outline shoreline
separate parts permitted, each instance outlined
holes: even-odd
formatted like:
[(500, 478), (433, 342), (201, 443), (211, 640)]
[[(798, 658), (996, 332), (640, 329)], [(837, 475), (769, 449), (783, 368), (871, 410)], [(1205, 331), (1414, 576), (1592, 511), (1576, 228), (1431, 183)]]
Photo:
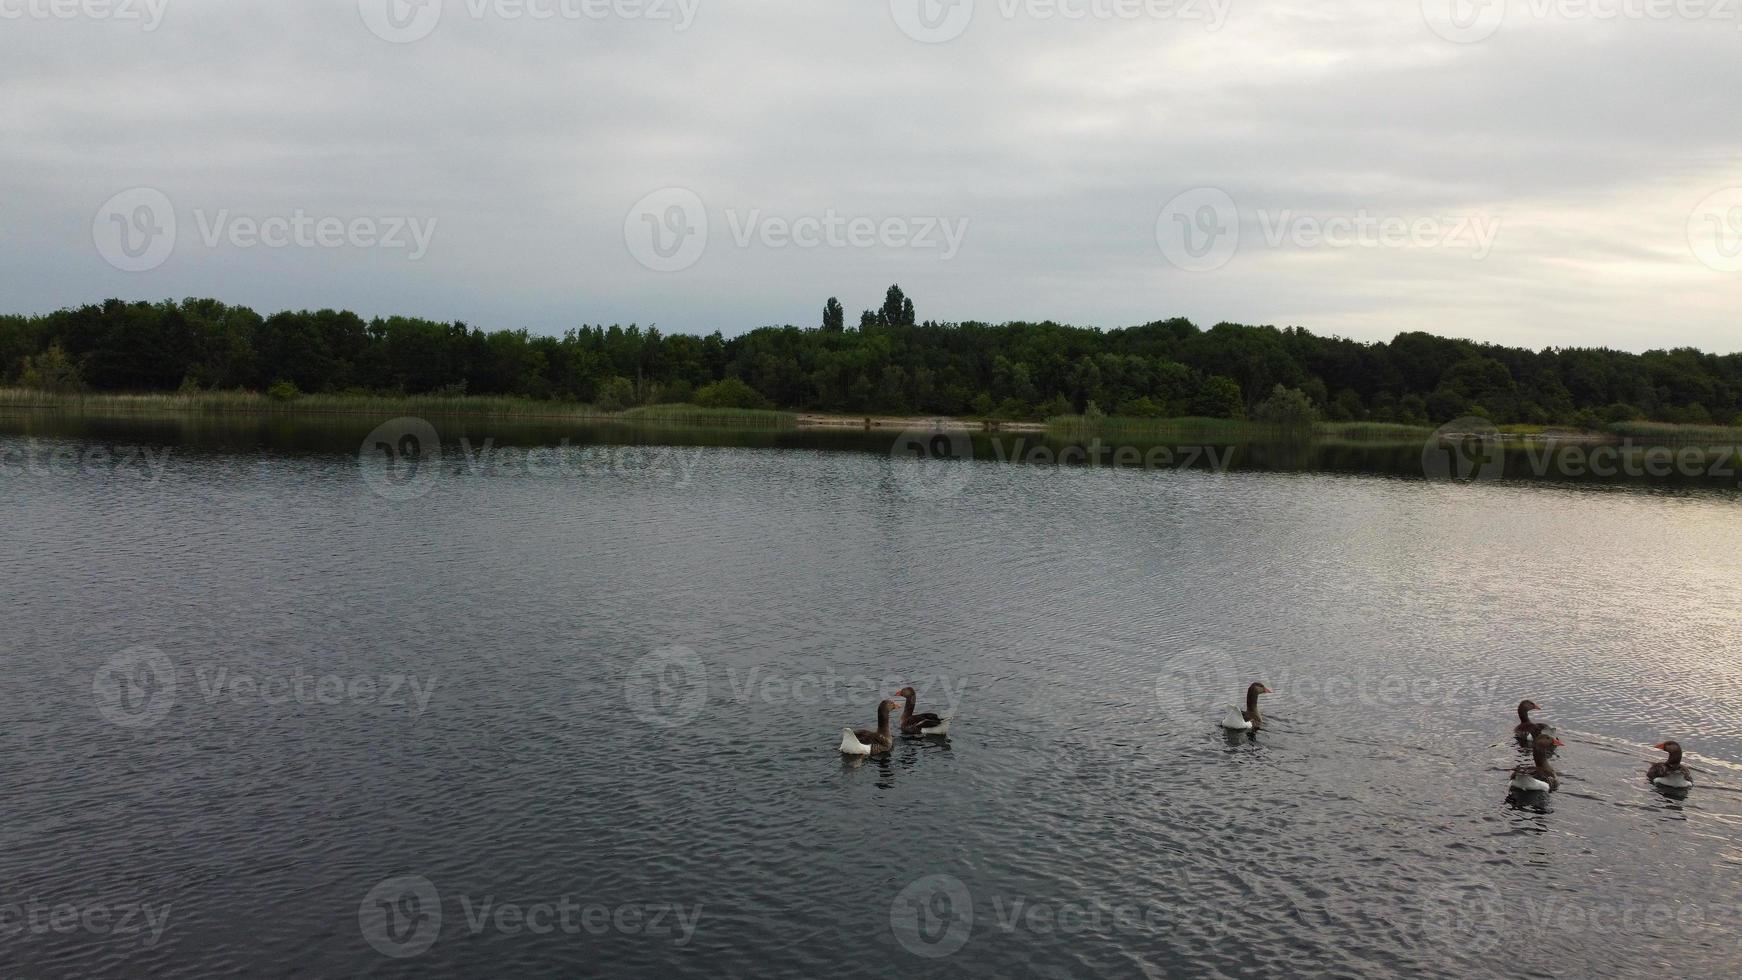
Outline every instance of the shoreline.
[[(1062, 416), (1043, 421), (990, 419), (940, 415), (837, 413), (795, 410), (706, 408), (685, 404), (655, 404), (610, 413), (591, 405), (488, 396), (304, 395), (285, 401), (250, 392), (54, 394), (19, 388), (0, 388), (0, 417), (54, 417), (93, 419), (356, 419), (412, 417), (675, 428), (842, 432), (857, 431), (1035, 435), (1077, 438), (1192, 439), (1217, 443), (1268, 440), (1284, 432), (1274, 425), (1245, 419), (1100, 417)], [(1493, 433), (1509, 448), (1539, 445), (1742, 446), (1742, 428), (1642, 422), (1619, 424), (1602, 431), (1559, 425), (1511, 425), (1488, 428), (1473, 423), (1467, 431), (1404, 423), (1320, 421), (1287, 433), (1288, 438), (1369, 443), (1422, 444), (1438, 436)]]
[(889, 416), (883, 415), (853, 416), (800, 412), (795, 421), (795, 427), (809, 429), (842, 429), (919, 431), (1006, 432), (1043, 433), (1049, 431), (1050, 427), (1047, 422), (966, 419), (948, 416)]
[(96, 419), (111, 418), (173, 417), (368, 418), (394, 414), (434, 418), (469, 418), (630, 425), (769, 428), (774, 429), (1047, 432), (1050, 426), (1045, 421), (984, 419), (938, 416), (840, 414), (769, 409), (712, 409), (683, 404), (642, 406), (619, 412), (603, 411), (591, 406), (508, 398), (446, 398), (435, 396), (304, 395), (293, 401), (277, 402), (262, 394), (223, 392), (188, 394), (103, 394), (53, 395), (18, 389), (0, 389), (0, 415), (62, 415)]

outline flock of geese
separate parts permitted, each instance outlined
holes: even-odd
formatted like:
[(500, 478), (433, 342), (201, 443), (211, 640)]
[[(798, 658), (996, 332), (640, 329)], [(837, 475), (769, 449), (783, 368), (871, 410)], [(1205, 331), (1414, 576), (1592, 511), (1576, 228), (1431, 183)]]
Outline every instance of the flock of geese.
[[(1555, 728), (1547, 723), (1531, 721), (1530, 711), (1542, 710), (1534, 701), (1527, 699), (1520, 702), (1517, 709), (1519, 721), (1513, 731), (1519, 742), (1530, 747), (1533, 755), (1532, 764), (1514, 768), (1509, 788), (1520, 793), (1547, 793), (1558, 789), (1558, 777), (1548, 758), (1554, 749), (1565, 744), (1555, 736)], [(1653, 764), (1647, 770), (1646, 777), (1653, 785), (1666, 790), (1685, 791), (1693, 787), (1692, 775), (1682, 761), (1683, 749), (1677, 741), (1665, 741), (1655, 744), (1654, 748), (1667, 753), (1667, 759)]]
[(839, 751), (846, 756), (868, 756), (885, 754), (891, 750), (893, 743), (890, 714), (895, 708), (902, 708), (899, 730), (901, 734), (915, 736), (935, 736), (948, 734), (950, 720), (933, 713), (915, 713), (916, 691), (910, 685), (896, 692), (896, 697), (904, 700), (883, 700), (878, 707), (878, 725), (877, 729), (844, 729)]
[[(947, 735), (950, 720), (933, 713), (915, 713), (916, 691), (911, 685), (896, 692), (896, 699), (883, 700), (878, 706), (877, 729), (844, 729), (839, 751), (846, 756), (870, 756), (888, 753), (893, 746), (892, 711), (900, 708), (899, 734), (914, 736)], [(1517, 766), (1511, 773), (1510, 789), (1522, 793), (1544, 793), (1558, 790), (1559, 779), (1548, 758), (1556, 748), (1564, 745), (1550, 724), (1530, 720), (1530, 712), (1542, 709), (1533, 701), (1525, 698), (1517, 707), (1519, 721), (1514, 730), (1515, 739), (1532, 750), (1532, 764)], [(1694, 786), (1690, 772), (1682, 763), (1683, 748), (1676, 741), (1664, 741), (1653, 747), (1668, 754), (1666, 760), (1652, 764), (1645, 775), (1655, 786), (1671, 791), (1685, 791)], [(1260, 695), (1274, 693), (1263, 683), (1252, 683), (1246, 691), (1246, 708), (1231, 707), (1219, 724), (1227, 732), (1252, 732), (1264, 727), (1258, 701)]]

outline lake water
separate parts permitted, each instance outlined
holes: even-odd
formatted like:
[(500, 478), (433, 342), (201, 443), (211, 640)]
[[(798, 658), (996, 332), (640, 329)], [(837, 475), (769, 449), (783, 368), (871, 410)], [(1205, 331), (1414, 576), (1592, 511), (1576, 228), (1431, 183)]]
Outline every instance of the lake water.
[[(1742, 506), (1736, 492), (1632, 482), (1433, 482), (1349, 466), (1110, 466), (917, 463), (892, 456), (888, 434), (662, 436), (442, 425), (443, 460), (411, 469), (358, 455), (370, 424), (70, 423), (0, 419), (0, 593), (6, 597), (0, 677), (0, 976), (740, 976), (1562, 976), (1733, 975), (1742, 965), (1742, 606)], [(954, 716), (950, 738), (900, 742), (886, 758), (847, 762), (835, 751), (843, 726), (870, 727), (876, 700), (911, 682), (925, 707)], [(1545, 801), (1508, 801), (1513, 705), (1527, 696), (1559, 725), (1561, 790)], [(1642, 772), (1668, 737), (1687, 745), (1699, 785), (1682, 801), (1652, 790)], [(1258, 738), (1225, 738), (1215, 721), (1253, 679), (1274, 687)]]

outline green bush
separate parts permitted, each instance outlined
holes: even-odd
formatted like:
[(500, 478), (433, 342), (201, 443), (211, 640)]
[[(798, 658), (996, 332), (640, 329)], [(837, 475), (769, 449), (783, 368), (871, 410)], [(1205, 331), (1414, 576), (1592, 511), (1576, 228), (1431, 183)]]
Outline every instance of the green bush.
[(1310, 397), (1301, 390), (1276, 384), (1269, 397), (1254, 407), (1253, 416), (1255, 420), (1287, 428), (1309, 428), (1316, 422), (1318, 414)]
[(295, 384), (287, 380), (280, 380), (275, 382), (266, 389), (265, 394), (269, 399), (279, 402), (288, 402), (293, 401), (301, 397), (302, 393)]
[(1072, 407), (1069, 401), (1060, 394), (1041, 404), (1037, 409), (1037, 415), (1043, 419), (1072, 414)]
[(638, 403), (633, 382), (622, 376), (614, 376), (605, 380), (600, 386), (595, 402), (598, 408), (608, 412), (619, 412), (634, 406)]
[(1118, 408), (1118, 414), (1125, 417), (1138, 418), (1160, 418), (1166, 414), (1164, 407), (1146, 396), (1129, 400), (1121, 404)]
[(21, 382), (24, 387), (57, 394), (67, 394), (76, 393), (83, 390), (84, 384), (78, 367), (59, 345), (52, 345), (43, 352), (33, 357), (22, 358)]
[(1191, 404), (1191, 413), (1196, 416), (1225, 419), (1245, 419), (1245, 414), (1242, 389), (1236, 380), (1223, 375), (1209, 377), (1198, 390)]
[(657, 394), (654, 401), (660, 404), (680, 404), (691, 403), (695, 396), (694, 387), (687, 381), (680, 379), (659, 387)]
[(1425, 403), (1427, 416), (1432, 423), (1441, 424), (1463, 417), (1477, 414), (1464, 395), (1443, 385), (1428, 396)]
[(737, 377), (728, 377), (723, 380), (706, 385), (695, 392), (694, 404), (707, 408), (764, 409), (771, 407), (769, 400)]

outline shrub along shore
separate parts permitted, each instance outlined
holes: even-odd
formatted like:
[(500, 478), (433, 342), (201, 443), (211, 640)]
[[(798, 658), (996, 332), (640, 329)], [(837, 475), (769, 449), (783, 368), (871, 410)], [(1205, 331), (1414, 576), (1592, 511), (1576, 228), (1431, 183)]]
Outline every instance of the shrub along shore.
[[(934, 416), (850, 415), (758, 409), (712, 408), (686, 404), (660, 404), (613, 411), (589, 404), (509, 397), (336, 394), (287, 396), (244, 391), (156, 393), (57, 393), (14, 387), (0, 389), (0, 415), (40, 414), (95, 419), (202, 417), (216, 419), (241, 418), (402, 417), (495, 419), (637, 426), (742, 429), (926, 430), (935, 429), (1037, 433), (1068, 440), (1110, 439), (1207, 444), (1313, 440), (1326, 443), (1420, 445), (1435, 435), (1431, 427), (1393, 423), (1313, 421), (1303, 425), (1256, 420), (1201, 417), (1155, 418), (1067, 415), (1036, 421)], [(1508, 444), (1599, 442), (1654, 446), (1742, 446), (1742, 428), (1637, 422), (1585, 430), (1516, 424), (1495, 427)], [(1476, 418), (1471, 431), (1487, 431)]]

